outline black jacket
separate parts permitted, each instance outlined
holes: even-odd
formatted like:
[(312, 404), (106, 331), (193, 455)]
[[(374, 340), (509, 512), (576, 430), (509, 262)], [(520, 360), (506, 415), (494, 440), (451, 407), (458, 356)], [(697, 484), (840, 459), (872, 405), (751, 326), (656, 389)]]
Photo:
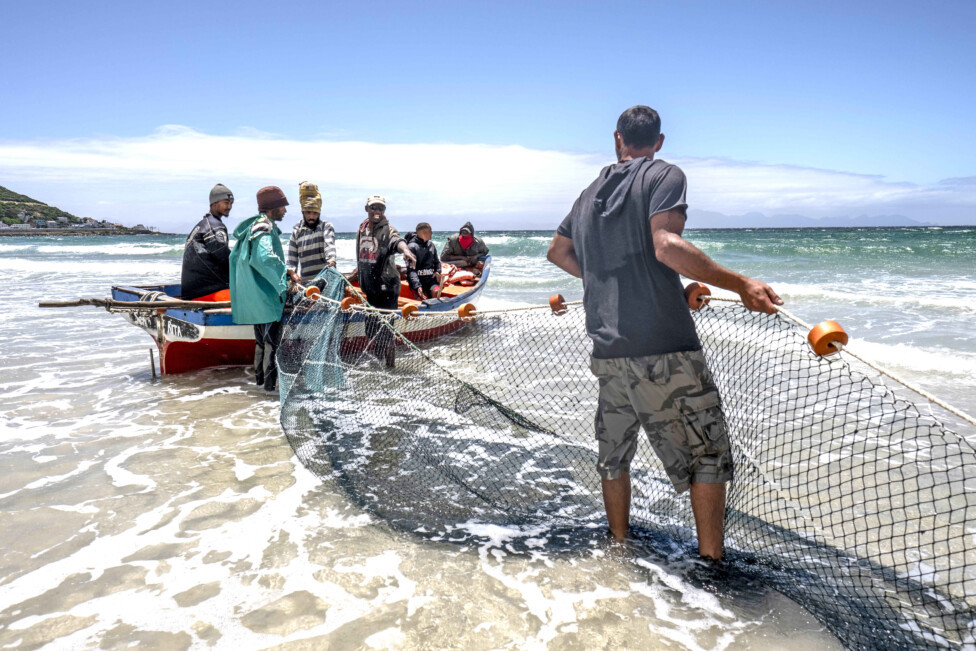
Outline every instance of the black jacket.
[(220, 218), (207, 213), (193, 229), (186, 240), (182, 262), (181, 283), (181, 297), (186, 300), (191, 300), (229, 288), (229, 258), (230, 252), (227, 229)]
[(434, 275), (440, 272), (441, 265), (436, 247), (432, 241), (425, 241), (413, 232), (408, 232), (405, 238), (409, 248), (417, 259), (416, 265), (408, 264), (407, 273), (407, 280), (410, 287), (415, 292), (424, 285), (426, 290), (433, 284)]

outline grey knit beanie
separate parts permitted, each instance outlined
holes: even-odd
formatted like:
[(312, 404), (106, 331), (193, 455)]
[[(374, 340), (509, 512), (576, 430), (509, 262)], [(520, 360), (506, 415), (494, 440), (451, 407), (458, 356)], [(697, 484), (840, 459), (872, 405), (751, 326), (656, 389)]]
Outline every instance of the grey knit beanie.
[(229, 200), (233, 201), (234, 197), (231, 191), (223, 184), (217, 183), (210, 192), (210, 204), (213, 204), (223, 200)]

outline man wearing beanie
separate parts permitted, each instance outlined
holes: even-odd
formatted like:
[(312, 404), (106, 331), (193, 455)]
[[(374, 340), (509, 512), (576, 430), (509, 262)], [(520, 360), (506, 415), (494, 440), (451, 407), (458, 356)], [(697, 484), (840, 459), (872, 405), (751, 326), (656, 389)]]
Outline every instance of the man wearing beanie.
[(308, 284), (323, 269), (328, 266), (334, 267), (336, 263), (335, 232), (332, 223), (321, 220), (322, 198), (316, 185), (308, 182), (302, 182), (299, 187), (301, 205), (303, 218), (294, 226), (288, 246), (287, 266), (290, 279), (296, 283)]
[(256, 383), (271, 391), (275, 390), (277, 383), (277, 371), (275, 355), (281, 337), (281, 322), (288, 286), (287, 268), (280, 238), (281, 232), (276, 223), (283, 219), (288, 202), (282, 190), (276, 186), (267, 186), (257, 192), (259, 214), (242, 222), (234, 231), (236, 242), (230, 254), (230, 282), (233, 322), (240, 324), (253, 324), (256, 342), (254, 363)]
[(488, 254), (489, 250), (481, 239), (475, 236), (472, 222), (466, 222), (460, 229), (458, 234), (450, 236), (444, 248), (441, 258), (442, 262), (452, 264), (460, 268), (472, 268), (476, 273), (480, 272), (482, 265), (479, 258)]
[[(401, 252), (408, 264), (416, 264), (416, 258), (396, 229), (389, 224), (386, 215), (386, 200), (382, 196), (372, 195), (367, 199), (365, 208), (367, 217), (358, 229), (356, 238), (357, 274), (359, 285), (371, 306), (382, 309), (397, 310), (400, 287), (400, 275), (395, 263), (395, 252)], [(365, 325), (367, 337), (373, 339), (373, 351), (376, 356), (385, 359), (387, 366), (395, 366), (395, 347), (390, 330), (382, 325), (376, 315), (368, 315)]]
[(228, 262), (230, 251), (228, 243), (227, 229), (222, 219), (228, 216), (233, 206), (234, 197), (231, 191), (222, 184), (216, 184), (210, 192), (210, 210), (193, 229), (186, 240), (182, 262), (181, 283), (181, 297), (186, 300), (217, 301), (229, 301), (229, 271)]

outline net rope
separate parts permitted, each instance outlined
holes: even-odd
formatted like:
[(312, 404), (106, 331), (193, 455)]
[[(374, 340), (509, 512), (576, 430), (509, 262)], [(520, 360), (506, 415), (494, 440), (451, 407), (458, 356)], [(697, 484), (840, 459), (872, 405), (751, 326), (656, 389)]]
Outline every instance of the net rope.
[[(887, 386), (872, 370), (846, 354), (818, 358), (806, 343), (806, 332), (787, 316), (752, 313), (736, 302), (710, 301), (693, 316), (720, 395), (733, 449), (736, 476), (729, 486), (725, 541), (727, 558), (761, 575), (762, 581), (802, 604), (850, 648), (967, 648), (976, 643), (976, 453), (968, 439), (974, 428), (924, 403), (921, 408)], [(523, 546), (606, 530), (593, 430), (598, 384), (589, 371), (590, 344), (581, 305), (569, 303), (561, 316), (548, 309), (482, 312), (463, 320), (454, 312), (418, 314), (409, 319), (360, 307), (343, 312), (341, 276), (328, 276), (322, 300), (300, 298), (288, 312), (278, 353), (282, 427), (301, 462), (316, 475), (337, 482), (356, 503), (400, 529), (438, 540), (463, 541), (475, 537), (479, 522), (509, 526), (524, 530)], [(677, 495), (644, 435), (632, 465), (632, 526), (655, 540), (690, 545), (696, 531), (687, 494)]]

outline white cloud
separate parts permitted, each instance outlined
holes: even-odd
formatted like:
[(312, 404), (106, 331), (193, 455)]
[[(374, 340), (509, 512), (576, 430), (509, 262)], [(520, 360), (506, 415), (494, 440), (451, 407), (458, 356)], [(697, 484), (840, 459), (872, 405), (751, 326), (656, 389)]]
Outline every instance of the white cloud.
[[(517, 228), (553, 228), (609, 157), (508, 146), (441, 144), (389, 144), (326, 140), (301, 141), (244, 129), (233, 135), (208, 135), (182, 126), (168, 125), (145, 137), (121, 138), (117, 137), (0, 143), (0, 184), (73, 212), (109, 218), (127, 223), (144, 222), (180, 232), (206, 210), (206, 197), (212, 183), (223, 182), (234, 190), (239, 200), (232, 217), (244, 217), (255, 210), (253, 193), (264, 184), (281, 185), (296, 206), (299, 181), (317, 181), (324, 196), (324, 211), (344, 230), (358, 222), (366, 195), (376, 192), (387, 195), (394, 215), (427, 217), (437, 227), (452, 227), (458, 218), (474, 214), (486, 226)], [(665, 158), (682, 166), (689, 179), (689, 201), (694, 208), (734, 214), (749, 211), (802, 213), (813, 217), (846, 212), (898, 212), (924, 220), (923, 211), (950, 204), (971, 210), (976, 203), (976, 184), (948, 182), (932, 186), (887, 182), (882, 177), (826, 170), (712, 159)]]

